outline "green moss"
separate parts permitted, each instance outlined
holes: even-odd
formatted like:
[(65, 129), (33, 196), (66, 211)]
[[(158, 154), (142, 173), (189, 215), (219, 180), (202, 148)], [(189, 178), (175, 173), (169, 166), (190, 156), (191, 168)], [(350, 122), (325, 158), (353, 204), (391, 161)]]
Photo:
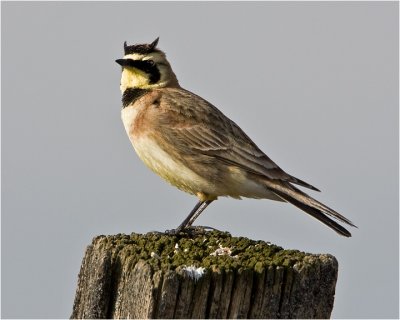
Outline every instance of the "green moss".
[(159, 233), (137, 234), (133, 233), (130, 235), (120, 234), (108, 236), (97, 236), (92, 243), (104, 250), (111, 250), (114, 259), (124, 260), (129, 259), (136, 263), (140, 259), (147, 260), (155, 270), (175, 269), (183, 265), (209, 268), (215, 270), (241, 270), (252, 269), (260, 273), (270, 266), (292, 267), (296, 262), (303, 261), (306, 253), (295, 250), (285, 250), (278, 246), (262, 241), (256, 241), (243, 237), (233, 237), (228, 233), (215, 230), (194, 235), (181, 234), (177, 235), (170, 235)]

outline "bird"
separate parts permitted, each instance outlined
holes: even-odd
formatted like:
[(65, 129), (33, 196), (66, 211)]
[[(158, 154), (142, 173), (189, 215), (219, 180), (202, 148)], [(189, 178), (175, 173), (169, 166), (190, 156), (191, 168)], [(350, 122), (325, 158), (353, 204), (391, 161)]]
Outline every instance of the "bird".
[(215, 106), (201, 97), (181, 87), (164, 51), (158, 48), (159, 37), (150, 43), (128, 45), (125, 40), (123, 58), (115, 60), (121, 67), (120, 89), (122, 94), (122, 103), (121, 118), (128, 137), (139, 158), (153, 171), (172, 185), (183, 191), (196, 196), (198, 201), (185, 220), (173, 231), (177, 233), (192, 228), (193, 223), (205, 208), (220, 197), (266, 199), (290, 203), (326, 225), (342, 236), (351, 237), (351, 233), (336, 221), (356, 227), (350, 220), (302, 191), (297, 186), (319, 191), (316, 187), (287, 173), (266, 155), (237, 124), (226, 116)]

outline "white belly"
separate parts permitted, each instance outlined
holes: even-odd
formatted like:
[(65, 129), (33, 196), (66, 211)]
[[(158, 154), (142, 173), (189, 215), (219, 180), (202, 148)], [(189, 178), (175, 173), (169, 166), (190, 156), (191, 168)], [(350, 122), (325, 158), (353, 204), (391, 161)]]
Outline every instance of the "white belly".
[(209, 184), (201, 177), (178, 161), (170, 156), (167, 152), (160, 148), (156, 141), (147, 137), (142, 137), (132, 142), (137, 154), (146, 165), (153, 171), (173, 185), (184, 191), (194, 194), (201, 192), (209, 193)]
[(122, 110), (122, 118), (125, 129), (136, 152), (139, 157), (149, 168), (174, 186), (188, 193), (195, 194), (202, 192), (212, 194), (214, 190), (207, 181), (185, 166), (161, 148), (154, 139), (145, 134), (134, 137), (132, 133), (134, 128), (134, 120), (137, 114), (137, 109), (129, 107)]

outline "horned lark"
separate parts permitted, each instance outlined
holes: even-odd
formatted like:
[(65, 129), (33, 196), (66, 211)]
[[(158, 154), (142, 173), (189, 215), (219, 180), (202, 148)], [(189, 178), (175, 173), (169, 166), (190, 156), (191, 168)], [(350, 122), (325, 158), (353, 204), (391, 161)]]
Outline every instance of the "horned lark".
[(158, 38), (150, 44), (124, 45), (124, 57), (115, 61), (123, 67), (120, 87), (122, 94), (122, 121), (131, 142), (141, 160), (152, 170), (174, 186), (181, 190), (197, 196), (199, 200), (188, 216), (176, 230), (178, 231), (191, 226), (194, 221), (209, 204), (221, 196), (237, 198), (262, 198), (291, 203), (328, 226), (343, 236), (350, 237), (350, 232), (334, 221), (331, 217), (355, 227), (350, 220), (298, 189), (296, 185), (319, 191), (317, 188), (285, 172), (264, 153), (257, 146), (242, 130), (239, 126), (209, 102), (180, 86), (164, 52), (157, 48)]

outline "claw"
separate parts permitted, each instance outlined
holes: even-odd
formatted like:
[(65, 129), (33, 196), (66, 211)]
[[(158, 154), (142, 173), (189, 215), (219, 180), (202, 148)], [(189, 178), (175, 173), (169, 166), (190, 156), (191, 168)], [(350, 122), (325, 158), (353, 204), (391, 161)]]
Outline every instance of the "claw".
[(219, 231), (219, 230), (212, 227), (206, 226), (187, 226), (189, 227), (181, 228), (179, 227), (175, 229), (166, 230), (163, 234), (171, 235), (175, 235), (175, 236), (179, 234), (193, 236), (202, 235), (210, 231)]

